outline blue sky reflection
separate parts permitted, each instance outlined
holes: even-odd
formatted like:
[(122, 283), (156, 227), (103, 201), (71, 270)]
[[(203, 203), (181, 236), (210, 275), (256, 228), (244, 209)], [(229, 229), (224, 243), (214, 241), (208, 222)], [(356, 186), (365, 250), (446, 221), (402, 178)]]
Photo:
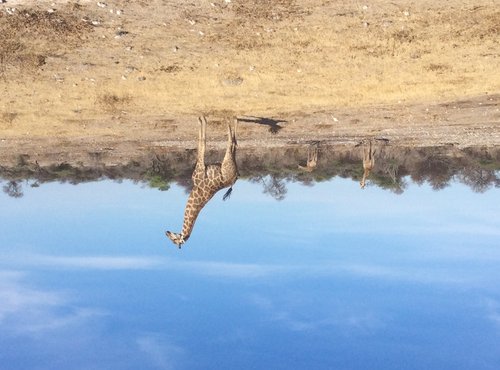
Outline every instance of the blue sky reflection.
[(120, 183), (105, 181), (78, 185), (52, 184), (26, 190), (23, 198), (15, 199), (0, 194), (0, 352), (0, 362), (5, 369), (208, 369), (260, 368), (355, 369), (494, 369), (500, 361), (500, 250), (498, 242), (500, 232), (499, 193), (496, 189), (478, 195), (459, 183), (437, 192), (425, 186), (410, 185), (401, 196), (371, 186), (362, 191), (356, 182), (338, 179), (308, 187), (288, 183), (287, 197), (281, 203), (263, 194), (258, 185), (239, 180), (230, 201), (222, 202), (220, 193), (202, 211), (189, 242), (179, 252), (163, 234), (164, 230), (180, 228), (187, 194), (176, 185), (165, 193), (128, 182)]

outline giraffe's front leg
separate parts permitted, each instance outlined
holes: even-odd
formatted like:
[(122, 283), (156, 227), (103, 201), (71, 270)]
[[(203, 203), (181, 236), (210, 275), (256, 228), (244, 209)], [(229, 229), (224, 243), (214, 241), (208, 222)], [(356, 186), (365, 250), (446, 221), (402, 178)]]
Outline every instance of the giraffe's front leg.
[(200, 125), (199, 130), (198, 151), (198, 160), (200, 157), (204, 160), (205, 149), (206, 145), (206, 130), (207, 122), (205, 117), (201, 115), (198, 119)]
[(234, 120), (234, 127), (231, 127), (231, 123), (228, 121), (227, 125), (228, 129), (228, 145), (232, 144), (236, 146), (237, 145), (236, 132), (237, 124), (238, 120), (236, 117)]

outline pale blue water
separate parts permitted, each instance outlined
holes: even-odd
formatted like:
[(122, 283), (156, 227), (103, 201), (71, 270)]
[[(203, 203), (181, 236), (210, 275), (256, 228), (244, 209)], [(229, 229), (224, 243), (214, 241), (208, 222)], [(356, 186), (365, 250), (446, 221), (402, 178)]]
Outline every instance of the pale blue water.
[(260, 185), (239, 180), (229, 201), (223, 203), (221, 191), (203, 210), (190, 239), (180, 251), (165, 237), (164, 230), (180, 231), (187, 193), (175, 185), (165, 193), (128, 182), (103, 181), (77, 185), (50, 183), (37, 188), (25, 187), (22, 199), (0, 195), (0, 369), (499, 369), (500, 355), (500, 193), (497, 187), (480, 194), (457, 182), (440, 191), (411, 183), (401, 196), (372, 186), (362, 191), (353, 180), (336, 179), (309, 187), (289, 183), (286, 198), (280, 202), (263, 193)]

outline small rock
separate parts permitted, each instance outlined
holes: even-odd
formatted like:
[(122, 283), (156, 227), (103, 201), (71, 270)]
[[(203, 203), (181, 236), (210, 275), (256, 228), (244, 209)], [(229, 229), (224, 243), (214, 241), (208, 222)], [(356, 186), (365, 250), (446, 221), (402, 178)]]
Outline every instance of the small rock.
[(126, 35), (130, 33), (128, 31), (120, 30), (115, 33), (115, 38), (121, 38), (121, 37)]
[(143, 76), (139, 76), (141, 77), (138, 77), (138, 81), (145, 81), (146, 79), (147, 78)]
[(97, 2), (97, 6), (103, 8), (107, 7), (107, 4), (103, 2)]
[(234, 77), (236, 78), (227, 78), (222, 80), (222, 83), (227, 86), (237, 86), (242, 84), (243, 82), (243, 78), (239, 77)]

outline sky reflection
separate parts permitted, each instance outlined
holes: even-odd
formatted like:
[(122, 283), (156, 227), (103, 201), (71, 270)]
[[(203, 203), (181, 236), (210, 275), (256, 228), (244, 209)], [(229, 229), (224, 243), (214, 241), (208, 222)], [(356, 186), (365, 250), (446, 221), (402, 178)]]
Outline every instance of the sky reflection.
[(164, 235), (164, 230), (180, 228), (187, 194), (177, 185), (164, 193), (125, 181), (121, 184), (105, 181), (74, 185), (50, 183), (39, 188), (26, 190), (23, 198), (0, 197), (0, 358), (3, 369), (208, 369), (260, 368), (355, 369), (495, 369), (500, 361), (500, 251), (498, 240), (500, 231), (499, 192), (495, 189), (479, 194), (458, 183), (438, 192), (427, 186), (410, 185), (400, 196), (371, 186), (361, 191), (357, 182), (339, 179), (308, 187), (289, 182), (287, 196), (281, 203), (266, 195), (258, 185), (238, 180), (230, 201), (222, 202), (222, 191), (203, 209), (192, 236), (180, 252)]

